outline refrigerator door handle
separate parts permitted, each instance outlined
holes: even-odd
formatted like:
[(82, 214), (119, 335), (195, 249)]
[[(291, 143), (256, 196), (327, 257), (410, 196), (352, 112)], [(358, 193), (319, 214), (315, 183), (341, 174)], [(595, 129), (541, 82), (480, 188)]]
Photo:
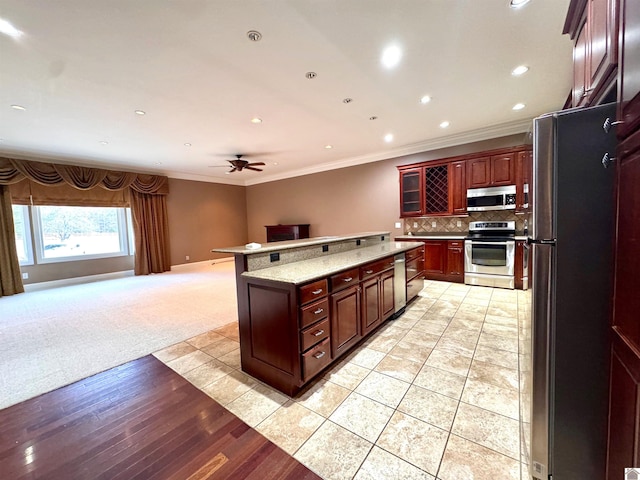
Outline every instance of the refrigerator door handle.
[(555, 273), (555, 246), (551, 243), (533, 243), (532, 250), (533, 265), (532, 300), (532, 344), (531, 429), (531, 471), (534, 478), (545, 479), (553, 472), (552, 459), (550, 455), (552, 449), (550, 433), (553, 423), (553, 413), (550, 399), (553, 394), (553, 359), (552, 355), (554, 342), (553, 328), (555, 296), (553, 286), (553, 280)]

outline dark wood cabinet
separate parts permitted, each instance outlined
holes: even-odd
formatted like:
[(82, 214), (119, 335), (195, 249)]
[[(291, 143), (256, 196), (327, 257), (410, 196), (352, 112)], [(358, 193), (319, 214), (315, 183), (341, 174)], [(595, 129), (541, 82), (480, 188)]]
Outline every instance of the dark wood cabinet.
[(515, 213), (525, 213), (530, 211), (530, 193), (532, 185), (532, 149), (516, 153), (515, 164), (516, 203)]
[(467, 188), (480, 188), (489, 186), (491, 182), (491, 161), (489, 156), (467, 160), (466, 165), (466, 170)]
[(366, 335), (394, 313), (394, 286), (393, 282), (394, 276), (394, 259), (392, 257), (365, 265), (359, 269), (362, 282), (362, 335)]
[(515, 183), (515, 153), (505, 153), (505, 154), (473, 159), (467, 161), (467, 188), (479, 188), (495, 186), (511, 185)]
[(618, 110), (618, 120), (623, 122), (618, 127), (617, 131), (619, 138), (625, 138), (640, 129), (640, 33), (640, 2), (633, 0), (621, 0), (621, 34), (620, 55), (621, 63), (618, 76), (619, 93)]
[(360, 286), (352, 286), (331, 295), (331, 345), (333, 357), (335, 358), (343, 353), (358, 342), (362, 336), (360, 320)]
[(309, 238), (309, 224), (283, 225), (273, 225), (265, 226), (267, 238), (267, 242), (272, 242), (292, 240)]
[(461, 240), (450, 241), (447, 242), (447, 268), (446, 272), (449, 277), (455, 277), (456, 281), (463, 282), (464, 278), (464, 242)]
[(424, 189), (425, 202), (424, 215), (446, 215), (450, 213), (449, 206), (449, 169), (448, 164), (444, 163), (424, 167), (424, 179), (425, 191)]
[(464, 283), (464, 244), (463, 240), (424, 240), (424, 270), (426, 279), (446, 281)]
[(624, 467), (640, 467), (640, 446), (637, 439), (640, 435), (640, 407), (638, 394), (640, 390), (640, 302), (638, 272), (640, 268), (640, 187), (640, 128), (618, 147), (617, 197), (618, 212), (617, 217), (615, 278), (614, 285), (614, 300), (612, 324), (613, 350), (611, 359), (610, 412), (608, 442), (608, 467), (607, 480), (618, 478)]
[(373, 329), (382, 321), (381, 308), (380, 288), (378, 278), (373, 278), (366, 281), (362, 282), (362, 328), (365, 333)]
[(466, 189), (466, 164), (463, 160), (449, 163), (449, 176), (450, 190), (449, 188), (450, 198), (449, 202), (451, 213), (455, 215), (463, 214), (467, 214)]
[(614, 84), (616, 70), (618, 62), (618, 18), (619, 0), (572, 0), (565, 23), (563, 33), (569, 34), (574, 41), (573, 60), (573, 73), (572, 106), (577, 107), (599, 104)]
[(400, 211), (401, 217), (419, 216), (424, 214), (424, 203), (423, 168), (414, 168), (400, 172)]

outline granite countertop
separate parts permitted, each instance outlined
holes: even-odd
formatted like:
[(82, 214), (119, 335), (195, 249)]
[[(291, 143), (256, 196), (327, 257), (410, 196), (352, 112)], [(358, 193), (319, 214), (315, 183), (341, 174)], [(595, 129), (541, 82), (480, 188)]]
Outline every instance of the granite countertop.
[[(242, 277), (284, 282), (298, 285), (318, 279), (323, 278), (347, 269), (415, 248), (417, 244), (410, 242), (384, 242), (370, 247), (363, 247), (345, 252), (333, 254), (273, 267), (242, 273)], [(353, 238), (360, 238), (364, 235), (359, 235)]]
[(390, 232), (366, 232), (348, 235), (315, 237), (306, 239), (264, 243), (260, 248), (252, 249), (246, 248), (245, 245), (233, 247), (211, 249), (211, 252), (220, 253), (228, 253), (249, 255), (250, 254), (267, 252), (272, 251), (280, 251), (288, 249), (331, 243), (354, 239), (362, 239), (368, 237), (385, 235), (390, 237)]
[(464, 232), (444, 233), (437, 233), (419, 232), (411, 235), (398, 235), (394, 237), (395, 239), (408, 240), (412, 239), (423, 240), (434, 239), (432, 240), (445, 239), (457, 240), (464, 239), (468, 234)]

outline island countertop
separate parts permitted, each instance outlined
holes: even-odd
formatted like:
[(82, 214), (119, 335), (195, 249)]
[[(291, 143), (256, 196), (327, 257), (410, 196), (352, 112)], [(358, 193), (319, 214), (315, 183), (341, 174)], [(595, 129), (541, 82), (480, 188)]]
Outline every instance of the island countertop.
[(221, 248), (214, 248), (210, 252), (221, 253), (243, 254), (247, 255), (259, 253), (297, 248), (323, 244), (328, 244), (347, 240), (358, 239), (375, 236), (391, 235), (389, 231), (379, 232), (365, 232), (347, 235), (325, 236), (294, 240), (267, 243), (262, 244), (260, 248), (251, 249), (246, 247), (246, 245), (240, 246)]
[[(242, 273), (243, 277), (282, 282), (298, 285), (329, 276), (344, 270), (351, 268), (392, 255), (410, 250), (417, 247), (416, 242), (402, 242), (390, 241), (367, 247), (363, 247), (348, 251), (277, 266)], [(358, 238), (369, 235), (375, 235), (376, 233), (360, 234), (352, 238)], [(334, 238), (342, 240), (350, 238), (342, 236)]]

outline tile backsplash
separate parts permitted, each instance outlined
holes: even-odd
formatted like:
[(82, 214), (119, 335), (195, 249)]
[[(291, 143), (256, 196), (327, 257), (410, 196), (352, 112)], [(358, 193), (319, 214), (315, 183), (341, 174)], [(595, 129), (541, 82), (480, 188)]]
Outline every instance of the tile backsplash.
[[(451, 217), (447, 216), (431, 217), (409, 218), (404, 218), (404, 234), (410, 233), (415, 234), (420, 232), (435, 233), (467, 233), (469, 228), (469, 222), (474, 221), (516, 221), (516, 232), (519, 233), (523, 231), (524, 227), (524, 221), (529, 218), (529, 215), (517, 215), (510, 211), (491, 211), (487, 212), (477, 212), (471, 213), (466, 217)], [(435, 226), (431, 225), (435, 221)]]

